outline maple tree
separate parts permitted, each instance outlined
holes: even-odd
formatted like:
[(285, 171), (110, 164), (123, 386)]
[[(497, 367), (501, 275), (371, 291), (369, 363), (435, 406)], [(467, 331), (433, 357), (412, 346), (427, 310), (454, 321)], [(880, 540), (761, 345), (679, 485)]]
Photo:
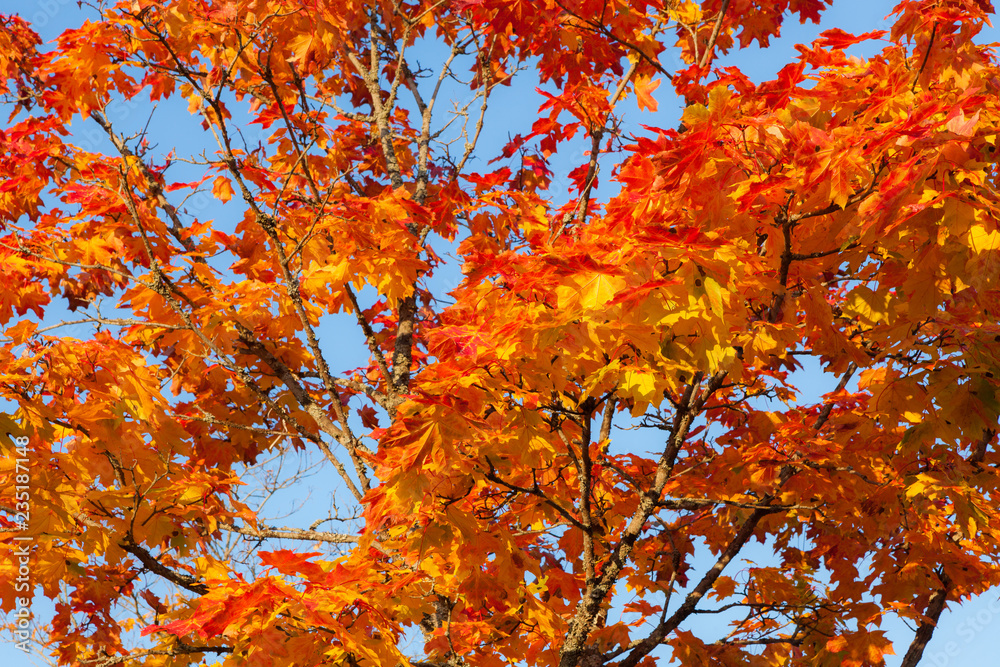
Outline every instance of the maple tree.
[[(1000, 236), (995, 154), (1000, 116), (1000, 74), (991, 50), (974, 39), (994, 11), (986, 0), (903, 0), (887, 28), (857, 36), (830, 27), (771, 80), (758, 84), (715, 59), (776, 37), (785, 18), (820, 22), (825, 0), (565, 0), (317, 1), (131, 0), (95, 7), (94, 18), (45, 47), (26, 20), (0, 16), (0, 88), (11, 116), (0, 133), (1, 397), (11, 405), (0, 495), (0, 602), (10, 621), (20, 598), (18, 550), (29, 542), (30, 587), (56, 602), (43, 639), (61, 665), (342, 665), (633, 667), (669, 657), (683, 665), (879, 665), (895, 650), (906, 667), (918, 664), (942, 612), (1000, 584), (997, 433), (1000, 410)], [(245, 491), (252, 476), (314, 451), (324, 464), (321, 492), (339, 507), (314, 524), (275, 526)], [(109, 111), (116, 100), (144, 98), (201, 122), (202, 147), (185, 154), (180, 130), (129, 126)], [(525, 128), (495, 110), (497, 96), (524, 79), (538, 88), (542, 106)], [(685, 103), (679, 128), (625, 125), (623, 108), (652, 111), (671, 87)], [(799, 368), (834, 379), (816, 402), (793, 386)], [(331, 359), (349, 329), (367, 349), (343, 371)], [(912, 635), (895, 648), (881, 625), (894, 616), (910, 622)], [(432, 279), (449, 266), (452, 247), (463, 277), (449, 292)], [(494, 155), (482, 145), (490, 122), (513, 137)], [(80, 142), (81, 126), (100, 129), (102, 142)], [(858, 43), (878, 52), (866, 59), (846, 55)], [(691, 623), (704, 615), (717, 620), (710, 634)], [(219, 202), (210, 208), (193, 204), (207, 191)]]

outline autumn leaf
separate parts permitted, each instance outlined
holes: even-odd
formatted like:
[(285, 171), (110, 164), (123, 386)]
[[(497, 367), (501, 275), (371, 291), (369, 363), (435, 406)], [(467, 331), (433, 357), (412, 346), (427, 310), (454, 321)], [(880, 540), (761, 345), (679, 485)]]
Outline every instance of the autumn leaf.
[(659, 86), (661, 82), (660, 80), (653, 80), (638, 78), (634, 82), (634, 86), (638, 105), (640, 110), (646, 109), (652, 112), (656, 112), (658, 107), (655, 99), (653, 99), (652, 94)]
[(363, 425), (367, 428), (375, 429), (379, 427), (379, 422), (375, 410), (370, 406), (365, 406), (357, 411), (362, 420)]
[(225, 203), (231, 199), (234, 192), (230, 180), (224, 176), (218, 176), (213, 182), (212, 193), (216, 198)]

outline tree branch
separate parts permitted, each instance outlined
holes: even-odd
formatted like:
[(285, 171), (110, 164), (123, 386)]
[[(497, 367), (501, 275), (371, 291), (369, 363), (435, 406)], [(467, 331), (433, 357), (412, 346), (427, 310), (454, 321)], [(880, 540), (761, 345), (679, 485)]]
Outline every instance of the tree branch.
[(145, 548), (137, 544), (131, 536), (127, 535), (120, 545), (122, 549), (136, 557), (145, 569), (191, 592), (201, 595), (207, 594), (209, 590), (207, 586), (191, 575), (179, 573), (165, 566)]
[(258, 529), (219, 522), (219, 527), (230, 532), (236, 533), (246, 536), (260, 538), (288, 539), (343, 544), (353, 544), (359, 541), (358, 537), (346, 534), (283, 527), (274, 529), (270, 528)]
[(924, 650), (931, 639), (947, 602), (947, 598), (952, 586), (952, 580), (940, 569), (937, 574), (942, 585), (931, 594), (925, 615), (925, 619), (921, 622), (909, 647), (899, 667), (916, 667), (922, 658)]

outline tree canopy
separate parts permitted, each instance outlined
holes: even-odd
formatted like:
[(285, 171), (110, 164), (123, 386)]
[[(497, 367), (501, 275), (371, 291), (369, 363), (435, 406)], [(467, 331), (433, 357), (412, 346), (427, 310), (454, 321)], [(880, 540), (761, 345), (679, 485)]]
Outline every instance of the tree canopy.
[[(1000, 123), (1000, 69), (977, 35), (994, 11), (988, 0), (902, 0), (884, 29), (855, 36), (830, 25), (772, 80), (757, 83), (717, 58), (768, 45), (788, 20), (822, 22), (829, 0), (126, 0), (92, 6), (90, 19), (46, 46), (24, 18), (0, 15), (0, 88), (7, 120), (0, 131), (0, 396), (6, 404), (0, 497), (0, 604), (16, 637), (36, 595), (54, 601), (40, 637), (60, 665), (434, 667), (708, 665), (880, 666), (895, 651), (905, 667), (918, 665), (942, 612), (1000, 584), (997, 433), (1000, 410), (1000, 210), (995, 153)], [(281, 518), (263, 498), (309, 491), (305, 508)], [(680, 121), (649, 113), (672, 94), (684, 102)], [(905, 620), (912, 632), (894, 647), (882, 624)], [(803, 370), (828, 386), (819, 398), (799, 389)], [(507, 136), (493, 151), (483, 136)]]

